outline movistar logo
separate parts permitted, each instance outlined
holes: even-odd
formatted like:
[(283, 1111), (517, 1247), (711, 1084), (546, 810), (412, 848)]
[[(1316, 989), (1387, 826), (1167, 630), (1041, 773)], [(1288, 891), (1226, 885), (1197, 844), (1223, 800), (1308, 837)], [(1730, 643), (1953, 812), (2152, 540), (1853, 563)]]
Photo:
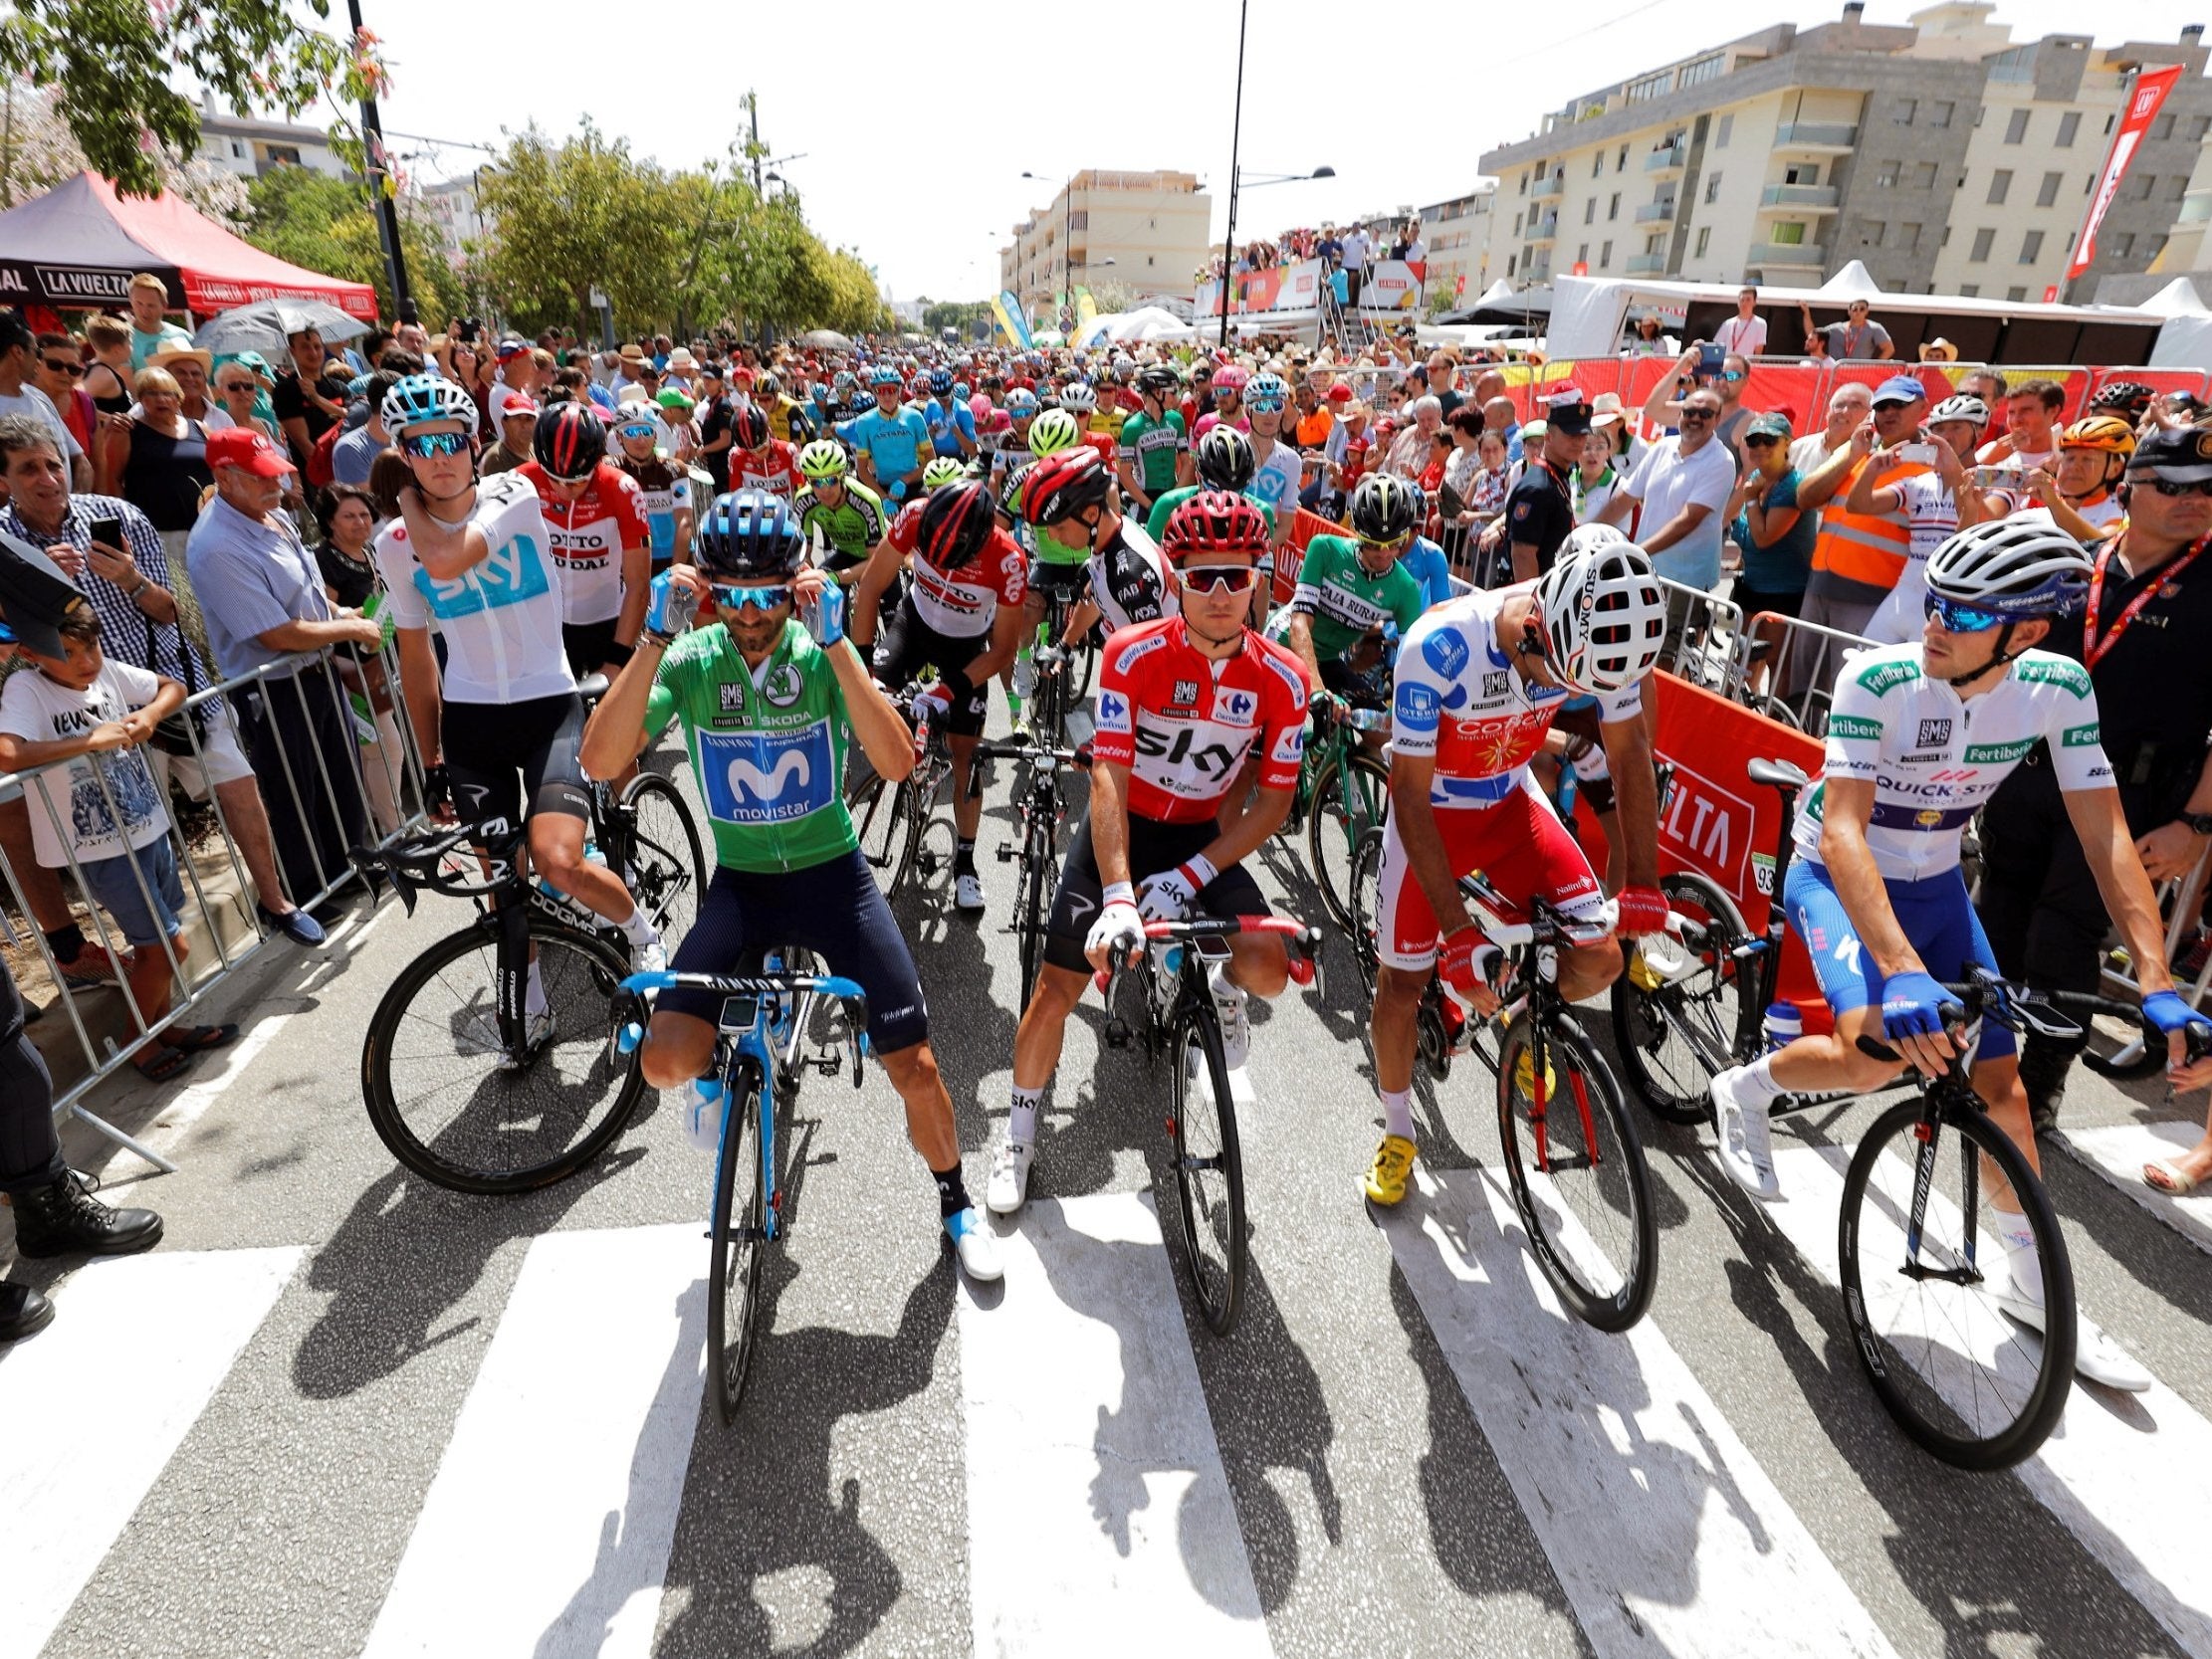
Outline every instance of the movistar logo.
[(1830, 734), (1848, 738), (1879, 739), (1883, 733), (1882, 722), (1859, 717), (1837, 715), (1830, 718), (1828, 730)]
[(2030, 738), (2016, 741), (1968, 745), (1963, 754), (1963, 762), (1970, 765), (2008, 763), (2014, 762), (2026, 755), (2035, 745), (2036, 739)]
[(2015, 677), (2024, 682), (2043, 682), (2061, 686), (2077, 696), (2086, 698), (2092, 694), (2092, 682), (2088, 671), (2077, 663), (2061, 658), (2039, 658), (2031, 657), (2016, 663), (2013, 670)]
[(1860, 686), (1878, 695), (1883, 695), (1890, 689), (1919, 680), (1923, 676), (1917, 663), (1895, 662), (1873, 666), (1861, 672), (1857, 679)]
[(728, 776), (733, 793), (741, 794), (749, 792), (756, 801), (771, 802), (782, 795), (785, 782), (793, 779), (802, 786), (807, 782), (809, 769), (806, 754), (796, 747), (787, 749), (771, 771), (765, 771), (753, 760), (741, 757), (730, 761)]

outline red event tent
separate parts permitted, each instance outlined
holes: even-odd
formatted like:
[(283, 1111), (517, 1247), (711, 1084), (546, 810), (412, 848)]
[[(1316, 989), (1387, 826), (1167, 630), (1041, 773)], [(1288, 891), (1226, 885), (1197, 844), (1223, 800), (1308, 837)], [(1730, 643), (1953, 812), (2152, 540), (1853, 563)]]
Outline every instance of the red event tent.
[(301, 297), (326, 301), (366, 321), (378, 313), (373, 287), (331, 278), (287, 263), (245, 242), (168, 192), (151, 198), (119, 197), (108, 180), (86, 171), (44, 195), (0, 214), (0, 306), (40, 304), (57, 309), (99, 309), (125, 305), (130, 276), (143, 271), (159, 276), (168, 287), (169, 306), (205, 316), (262, 299)]

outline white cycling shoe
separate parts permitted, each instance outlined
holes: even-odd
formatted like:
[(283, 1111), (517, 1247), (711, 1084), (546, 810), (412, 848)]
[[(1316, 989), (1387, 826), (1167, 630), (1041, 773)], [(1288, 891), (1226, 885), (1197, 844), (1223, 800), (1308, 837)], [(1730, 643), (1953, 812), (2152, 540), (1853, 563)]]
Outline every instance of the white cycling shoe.
[(1708, 1089), (1715, 1109), (1718, 1158), (1725, 1172), (1744, 1191), (1765, 1202), (1781, 1196), (1772, 1154), (1769, 1105), (1746, 1098), (1747, 1068), (1731, 1068), (1714, 1075)]
[(1002, 1137), (995, 1151), (988, 1180), (986, 1200), (988, 1208), (995, 1214), (1009, 1215), (1017, 1213), (1025, 1201), (1027, 1180), (1035, 1152), (1034, 1145), (1016, 1142), (1008, 1137)]
[(665, 971), (668, 965), (667, 946), (657, 933), (652, 938), (642, 943), (634, 941), (630, 943), (631, 971), (636, 973)]
[[(2080, 1375), (2117, 1391), (2146, 1392), (2153, 1380), (2149, 1372), (2100, 1327), (2076, 1309), (2077, 1345), (2075, 1367)], [(2045, 1330), (2044, 1309), (2040, 1296), (2025, 1295), (2008, 1267), (1988, 1281), (1990, 1299), (2009, 1317), (2041, 1334)]]
[(954, 901), (956, 910), (966, 913), (981, 912), (986, 909), (986, 900), (979, 876), (972, 871), (956, 872), (954, 884)]
[(511, 1073), (525, 1069), (553, 1038), (556, 1026), (553, 1009), (549, 1006), (526, 1017), (525, 1049), (518, 1055), (503, 1054), (498, 1065), (499, 1071)]
[(969, 1278), (981, 1282), (995, 1282), (1002, 1277), (1003, 1267), (997, 1238), (980, 1210), (971, 1205), (944, 1220), (944, 1230), (954, 1249), (961, 1269)]

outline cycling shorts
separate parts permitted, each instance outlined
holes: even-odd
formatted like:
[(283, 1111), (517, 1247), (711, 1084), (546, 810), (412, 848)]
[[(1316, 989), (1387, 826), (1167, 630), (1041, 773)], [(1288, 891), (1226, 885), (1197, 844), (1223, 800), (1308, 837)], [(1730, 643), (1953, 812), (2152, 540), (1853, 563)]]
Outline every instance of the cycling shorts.
[(562, 627), (563, 647), (572, 674), (579, 680), (601, 671), (607, 664), (616, 660), (615, 636), (618, 619), (610, 618), (598, 622), (582, 623), (564, 623)]
[(571, 692), (513, 704), (447, 704), (443, 706), (441, 737), (457, 817), (464, 823), (499, 817), (516, 826), (526, 821), (524, 802), (530, 815), (548, 811), (589, 821), (589, 797), (579, 757), (584, 716), (580, 699)]
[(1057, 595), (1072, 604), (1080, 601), (1090, 589), (1087, 559), (1069, 563), (1033, 557), (1028, 564), (1027, 583), (1030, 593)]
[[(1083, 945), (1102, 906), (1102, 884), (1093, 851), (1087, 814), (1067, 853), (1048, 922), (1045, 958), (1048, 964), (1077, 972), (1090, 972)], [(1219, 833), (1215, 819), (1189, 823), (1167, 823), (1132, 813), (1127, 818), (1131, 882), (1140, 888), (1147, 877), (1173, 869), (1206, 848)], [(1272, 914), (1255, 880), (1240, 864), (1218, 873), (1198, 895), (1198, 910), (1220, 919)]]
[(1369, 710), (1388, 710), (1392, 705), (1392, 683), (1388, 664), (1381, 664), (1365, 672), (1355, 669), (1341, 657), (1320, 662), (1322, 687), (1341, 697), (1352, 707)]
[[(963, 670), (989, 647), (990, 635), (956, 639), (938, 632), (921, 619), (911, 602), (903, 601), (885, 620), (874, 650), (873, 674), (877, 682), (895, 692), (917, 678), (925, 668), (935, 668), (941, 676)], [(979, 736), (984, 730), (988, 711), (987, 686), (972, 688), (968, 696), (954, 700), (947, 724), (948, 735)]]
[[(1454, 878), (1479, 871), (1504, 898), (1521, 907), (1540, 896), (1574, 922), (1604, 933), (1606, 896), (1578, 842), (1545, 800), (1522, 786), (1488, 807), (1438, 810), (1434, 813)], [(1427, 970), (1437, 958), (1439, 936), (1437, 919), (1404, 851), (1395, 804), (1386, 819), (1378, 888), (1379, 951), (1383, 964), (1413, 973)]]
[[(1784, 882), (1785, 907), (1792, 926), (1806, 946), (1826, 1000), (1837, 1016), (1880, 1003), (1884, 976), (1864, 944), (1825, 867), (1807, 858), (1792, 862)], [(1998, 973), (1996, 960), (1959, 871), (1955, 866), (1917, 881), (1891, 880), (1882, 884), (1896, 922), (1933, 979), (1948, 983), (1961, 982), (1973, 964)], [(1986, 1019), (1981, 1023), (1977, 1061), (2008, 1057), (2016, 1052), (2015, 1034)]]
[[(922, 1043), (928, 1035), (926, 1006), (913, 959), (874, 874), (859, 851), (853, 850), (810, 866), (785, 871), (749, 872), (718, 866), (691, 927), (669, 964), (675, 971), (722, 974), (737, 972), (747, 947), (792, 946), (814, 952), (829, 972), (852, 979), (863, 987), (867, 1004), (867, 1034), (878, 1055), (894, 1054)], [(655, 1011), (718, 1021), (725, 998), (718, 993), (675, 987), (659, 993)]]

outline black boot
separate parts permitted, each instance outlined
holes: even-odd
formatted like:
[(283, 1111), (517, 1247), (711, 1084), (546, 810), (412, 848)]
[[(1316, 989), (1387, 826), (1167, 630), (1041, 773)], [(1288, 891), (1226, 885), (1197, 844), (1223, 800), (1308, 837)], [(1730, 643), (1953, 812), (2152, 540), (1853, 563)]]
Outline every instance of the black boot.
[(147, 1209), (111, 1208), (93, 1196), (73, 1173), (66, 1173), (52, 1185), (12, 1195), (18, 1253), (25, 1258), (43, 1258), (67, 1254), (123, 1255), (150, 1248), (161, 1238), (161, 1217)]
[(54, 1311), (51, 1303), (39, 1290), (27, 1285), (0, 1281), (0, 1343), (12, 1343), (44, 1329), (52, 1320)]
[(2028, 1096), (2034, 1133), (2040, 1138), (2056, 1131), (2070, 1071), (2078, 1051), (2070, 1044), (2057, 1043), (2031, 1034), (2024, 1038), (2020, 1056), (2020, 1077)]

